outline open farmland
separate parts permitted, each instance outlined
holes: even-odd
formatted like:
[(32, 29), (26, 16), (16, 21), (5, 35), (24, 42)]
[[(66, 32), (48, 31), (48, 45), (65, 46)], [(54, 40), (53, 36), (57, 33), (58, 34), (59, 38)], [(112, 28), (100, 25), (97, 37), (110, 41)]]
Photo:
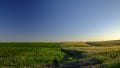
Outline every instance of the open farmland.
[[(78, 44), (76, 47), (76, 42), (70, 43), (69, 44), (69, 46), (67, 45), (69, 47), (64, 47), (65, 50), (74, 51), (82, 52), (84, 55), (81, 55), (84, 57), (79, 60), (85, 59), (94, 58), (98, 60), (99, 60), (100, 63), (99, 63), (95, 65), (90, 66), (88, 65), (87, 67), (87, 65), (80, 68), (90, 68), (88, 67), (93, 68), (119, 68), (120, 67), (119, 62), (120, 64), (120, 41), (118, 40), (116, 41), (111, 41), (97, 42), (84, 42), (84, 45), (87, 45), (85, 46)], [(71, 46), (70, 44), (72, 44), (75, 46)], [(77, 58), (76, 60), (78, 60)], [(83, 42), (82, 43), (83, 45)]]
[[(119, 68), (120, 58), (120, 47), (119, 45), (120, 41), (106, 41), (104, 42), (73, 42), (55, 43), (48, 43), (30, 42), (21, 42), (11, 43), (10, 42), (2, 43), (1, 41), (0, 46), (0, 67), (3, 68), (26, 68), (24, 67), (33, 68), (42, 68), (46, 67), (59, 68), (68, 68), (72, 67), (76, 68), (80, 67), (78, 68)], [(110, 47), (109, 45), (110, 43)]]
[(28, 67), (35, 66), (33, 67), (40, 66), (41, 66), (45, 64), (49, 64), (53, 62), (54, 59), (55, 61), (55, 59), (59, 61), (60, 60), (64, 57), (65, 54), (64, 53), (60, 51), (60, 47), (56, 46), (55, 43), (0, 43), (0, 66), (3, 67), (9, 66), (10, 67), (25, 67), (23, 66)]

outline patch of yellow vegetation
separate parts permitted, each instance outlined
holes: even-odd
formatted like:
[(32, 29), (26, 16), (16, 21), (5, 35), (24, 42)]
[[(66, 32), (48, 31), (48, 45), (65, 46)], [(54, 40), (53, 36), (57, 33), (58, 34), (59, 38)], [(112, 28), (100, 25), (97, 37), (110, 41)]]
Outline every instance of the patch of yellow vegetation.
[(67, 42), (63, 43), (64, 46), (73, 47), (89, 47), (91, 45), (84, 43), (86, 42)]
[(68, 47), (63, 49), (73, 50), (82, 51), (89, 53), (93, 53), (91, 54), (96, 53), (104, 52), (113, 51), (119, 51), (120, 50), (120, 46), (116, 46), (108, 47), (97, 47), (93, 46), (95, 47)]

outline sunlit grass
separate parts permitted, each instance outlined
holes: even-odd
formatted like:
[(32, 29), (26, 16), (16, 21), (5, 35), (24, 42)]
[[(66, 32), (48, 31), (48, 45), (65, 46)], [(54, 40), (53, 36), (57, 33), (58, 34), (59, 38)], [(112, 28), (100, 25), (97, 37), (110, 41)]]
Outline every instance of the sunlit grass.
[(0, 43), (0, 66), (31, 66), (44, 64), (48, 64), (53, 62), (53, 60), (57, 59), (59, 62), (65, 55), (65, 53), (61, 52), (60, 47), (55, 45), (55, 43)]
[(120, 46), (116, 46), (108, 47), (95, 47), (91, 46), (93, 47), (66, 47), (65, 49), (75, 50), (80, 51), (84, 51), (88, 53), (97, 53), (110, 51), (116, 51), (120, 50)]
[[(120, 50), (119, 41), (112, 41), (108, 42), (93, 42), (87, 43), (89, 42), (72, 42), (56, 43), (34, 43), (30, 42), (20, 43), (0, 43), (0, 66), (3, 67), (9, 66), (24, 67), (24, 66), (28, 67), (35, 66), (39, 66), (53, 63), (54, 60), (60, 61), (65, 57), (66, 53), (61, 51), (61, 48), (67, 50), (69, 50), (72, 52), (74, 52), (73, 56), (69, 57), (67, 62), (66, 60), (65, 64), (66, 63), (70, 63), (85, 59), (91, 58), (95, 58), (96, 59), (100, 61), (98, 62), (102, 63), (91, 67), (97, 68), (102, 65), (103, 66), (105, 66), (107, 68), (119, 68), (120, 66)], [(70, 50), (74, 50), (76, 51), (72, 51)], [(89, 44), (91, 43), (92, 43), (93, 44)], [(83, 54), (85, 55), (80, 55)], [(65, 63), (60, 63), (63, 64)], [(80, 58), (81, 57), (83, 58)], [(75, 59), (76, 58), (78, 59)]]
[[(116, 46), (104, 47), (95, 47), (91, 46), (93, 47), (68, 47), (64, 49), (71, 50), (81, 51), (85, 52), (87, 58), (95, 58), (99, 60), (99, 61), (102, 65), (103, 66), (107, 68), (120, 68), (120, 64), (119, 66), (120, 62), (120, 46)], [(98, 68), (95, 66), (93, 66), (93, 68)]]

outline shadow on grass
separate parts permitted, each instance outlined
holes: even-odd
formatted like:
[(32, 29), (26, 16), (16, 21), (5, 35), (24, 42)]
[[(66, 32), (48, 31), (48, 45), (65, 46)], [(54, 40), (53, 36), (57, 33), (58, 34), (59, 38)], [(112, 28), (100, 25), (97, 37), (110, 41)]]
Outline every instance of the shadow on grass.
[(73, 61), (71, 60), (76, 61), (78, 60), (86, 57), (85, 52), (82, 51), (70, 50), (61, 49), (62, 52), (66, 53), (66, 55), (61, 62), (63, 63), (65, 61), (71, 61), (69, 60)]
[[(85, 67), (96, 65), (101, 63), (98, 62), (100, 61), (94, 58), (90, 58), (88, 59), (85, 54), (85, 52), (81, 51), (69, 50), (61, 49), (62, 52), (66, 53), (66, 56), (60, 61), (54, 60), (53, 63), (53, 67), (51, 68), (79, 68), (85, 66), (87, 66)], [(80, 60), (80, 59), (84, 59), (85, 60)], [(103, 68), (102, 66), (101, 68)], [(86, 60), (86, 58), (87, 58), (87, 59)]]
[(53, 62), (52, 68), (60, 68), (64, 65), (74, 63), (80, 59), (85, 58), (85, 56), (84, 52), (80, 51), (70, 50), (66, 50), (61, 48), (61, 51), (65, 53), (67, 55), (60, 61), (59, 62), (56, 58)]

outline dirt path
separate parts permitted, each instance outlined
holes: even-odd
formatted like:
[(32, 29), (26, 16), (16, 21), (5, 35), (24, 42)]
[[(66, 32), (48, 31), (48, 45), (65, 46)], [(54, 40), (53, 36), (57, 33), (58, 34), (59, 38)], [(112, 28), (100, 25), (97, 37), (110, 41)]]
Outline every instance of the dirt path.
[(87, 60), (83, 60), (69, 64), (64, 65), (60, 68), (79, 68), (83, 66), (90, 66), (94, 65), (99, 64), (99, 61), (95, 59), (85, 59)]
[[(54, 59), (53, 64), (49, 65), (46, 67), (44, 68), (105, 68), (100, 64), (99, 60), (92, 58), (82, 60), (78, 60), (84, 58), (85, 56), (84, 52), (72, 50), (69, 50), (61, 49), (62, 52), (66, 53), (66, 55), (60, 62), (55, 60)], [(69, 62), (68, 59), (69, 57), (73, 58), (73, 59), (78, 61), (73, 62), (67, 63), (65, 62)], [(95, 65), (96, 67), (94, 67)], [(96, 66), (96, 65), (97, 65), (98, 66)]]
[[(79, 68), (83, 66), (90, 66), (94, 65), (99, 64), (99, 61), (96, 59), (94, 59), (90, 58), (92, 59), (87, 59), (78, 61), (68, 64), (63, 64), (61, 68)], [(78, 60), (84, 58), (85, 58), (85, 56), (84, 52), (81, 51), (69, 50), (62, 49), (60, 50), (66, 53), (66, 55), (62, 61), (61, 60), (62, 63), (66, 62), (69, 57), (71, 57), (76, 60)]]

